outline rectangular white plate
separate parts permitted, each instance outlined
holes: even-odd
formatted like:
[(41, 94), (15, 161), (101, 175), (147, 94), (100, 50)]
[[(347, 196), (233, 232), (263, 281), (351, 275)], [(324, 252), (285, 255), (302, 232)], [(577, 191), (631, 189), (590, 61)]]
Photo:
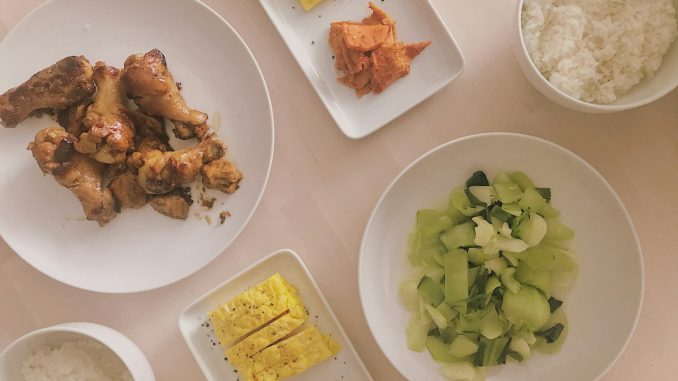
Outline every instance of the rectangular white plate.
[(360, 21), (371, 13), (368, 7), (368, 0), (327, 0), (306, 13), (297, 0), (259, 0), (262, 6), (288, 46), (300, 66), (341, 130), (350, 138), (361, 138), (377, 130), (438, 91), (462, 73), (464, 64), (463, 56), (454, 39), (429, 0), (373, 2), (383, 8), (397, 23), (398, 39), (408, 42), (432, 41), (432, 45), (414, 59), (410, 74), (399, 80), (379, 95), (369, 94), (358, 99), (353, 90), (337, 82), (332, 51), (327, 41), (330, 23), (334, 21)]
[(217, 344), (211, 328), (206, 326), (208, 312), (220, 304), (226, 302), (251, 287), (265, 280), (277, 272), (297, 288), (309, 313), (309, 318), (304, 327), (315, 323), (323, 333), (332, 335), (341, 345), (341, 350), (337, 356), (313, 367), (301, 374), (294, 377), (294, 381), (372, 381), (372, 379), (311, 275), (297, 254), (290, 250), (285, 249), (273, 253), (241, 272), (196, 300), (183, 311), (179, 318), (179, 326), (184, 338), (207, 379), (211, 381), (235, 381), (240, 379), (234, 369), (224, 358), (223, 349)]

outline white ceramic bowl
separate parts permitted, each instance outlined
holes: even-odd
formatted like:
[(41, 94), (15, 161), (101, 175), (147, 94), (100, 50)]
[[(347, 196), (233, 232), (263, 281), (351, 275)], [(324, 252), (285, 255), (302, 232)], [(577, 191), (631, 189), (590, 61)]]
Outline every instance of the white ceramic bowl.
[(596, 170), (575, 154), (553, 143), (526, 135), (503, 133), (490, 133), (472, 136), (452, 141), (430, 151), (406, 168), (389, 186), (376, 206), (364, 233), (359, 262), (359, 282), (362, 305), (372, 334), (382, 350), (396, 368), (407, 378), (413, 380), (442, 381), (438, 366), (427, 352), (415, 353), (407, 349), (405, 331), (411, 313), (403, 307), (398, 291), (400, 282), (412, 271), (406, 257), (408, 235), (414, 227), (415, 214), (418, 209), (446, 207), (450, 190), (460, 185), (476, 170), (484, 170), (491, 178), (499, 171), (522, 170), (539, 185), (552, 188), (554, 206), (561, 210), (563, 222), (573, 227), (576, 233), (572, 248), (579, 260), (579, 275), (568, 295), (564, 299), (563, 307), (569, 322), (569, 333), (560, 352), (552, 355), (536, 353), (523, 364), (510, 363), (491, 371), (488, 381), (589, 381), (599, 378), (616, 360), (632, 335), (641, 307), (644, 285), (642, 254), (634, 227), (620, 199), (606, 181)]
[[(532, 61), (527, 51), (523, 38), (521, 25), (522, 11), (524, 0), (519, 0), (514, 21), (514, 48), (519, 63), (528, 80), (542, 93), (548, 98), (561, 105), (577, 111), (592, 113), (609, 113), (632, 109), (654, 102), (672, 91), (678, 87), (678, 41), (674, 41), (672, 46), (665, 56), (661, 67), (651, 79), (643, 80), (627, 94), (619, 98), (613, 104), (603, 105), (581, 101), (568, 95), (557, 88), (544, 78)], [(678, 9), (678, 0), (674, 0), (676, 9)]]
[(78, 322), (56, 325), (31, 332), (17, 339), (0, 353), (0, 380), (22, 380), (21, 369), (23, 360), (31, 353), (46, 345), (55, 345), (74, 340), (93, 339), (101, 343), (117, 355), (125, 365), (135, 381), (155, 381), (155, 377), (151, 367), (141, 350), (128, 338), (119, 332), (107, 327), (98, 324)]

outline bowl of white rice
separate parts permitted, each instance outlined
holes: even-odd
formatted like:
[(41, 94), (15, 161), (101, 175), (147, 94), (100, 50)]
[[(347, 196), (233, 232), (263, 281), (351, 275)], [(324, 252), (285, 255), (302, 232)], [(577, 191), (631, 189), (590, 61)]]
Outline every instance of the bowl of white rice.
[(678, 87), (678, 0), (520, 0), (517, 8), (516, 53), (521, 67), (530, 82), (548, 98), (568, 108), (583, 112), (604, 113), (626, 110), (646, 105), (666, 95)]
[(152, 369), (143, 353), (131, 340), (117, 331), (101, 325), (90, 323), (67, 323), (37, 330), (27, 334), (16, 340), (0, 353), (0, 380), (23, 381), (156, 381)]

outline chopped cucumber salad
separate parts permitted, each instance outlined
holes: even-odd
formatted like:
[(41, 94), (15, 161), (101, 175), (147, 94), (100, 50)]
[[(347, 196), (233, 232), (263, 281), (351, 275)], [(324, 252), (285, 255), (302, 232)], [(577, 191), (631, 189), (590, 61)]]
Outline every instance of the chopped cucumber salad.
[(408, 348), (419, 353), (427, 349), (435, 360), (442, 364), (441, 373), (450, 380), (475, 381), (484, 379), (484, 368), (503, 364), (510, 359), (519, 362), (526, 361), (534, 350), (553, 352), (559, 348), (567, 333), (567, 323), (558, 297), (572, 285), (577, 273), (577, 263), (568, 246), (575, 232), (559, 220), (560, 212), (551, 205), (551, 189), (536, 186), (524, 173), (498, 173), (491, 184), (483, 171), (477, 171), (469, 178), (464, 186), (452, 191), (448, 208), (443, 210), (425, 209), (417, 211), (415, 229), (410, 238), (409, 259), (416, 270), (416, 276), (403, 282), (400, 290), (405, 306), (414, 313), (407, 327)]

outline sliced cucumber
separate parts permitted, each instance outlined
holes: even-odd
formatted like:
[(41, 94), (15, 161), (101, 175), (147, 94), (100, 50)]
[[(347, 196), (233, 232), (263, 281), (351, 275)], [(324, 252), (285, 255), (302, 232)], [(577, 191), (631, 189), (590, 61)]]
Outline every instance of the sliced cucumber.
[(453, 205), (462, 215), (467, 216), (472, 216), (477, 214), (484, 210), (484, 206), (473, 206), (463, 188), (453, 190), (451, 197), (451, 201)]
[(425, 344), (435, 361), (442, 363), (451, 363), (457, 360), (449, 351), (449, 346), (443, 342), (440, 338), (433, 336), (427, 336)]
[(494, 190), (492, 186), (472, 186), (468, 188), (470, 193), (478, 200), (488, 206), (492, 203), (492, 200), (494, 196)]
[(511, 293), (516, 294), (521, 290), (521, 284), (513, 277), (516, 271), (516, 267), (509, 267), (502, 272), (500, 277), (502, 283)]
[(493, 307), (489, 307), (489, 312), (485, 314), (482, 319), (482, 327), (480, 332), (483, 337), (490, 339), (494, 339), (500, 336), (504, 333), (504, 326), (500, 320), (497, 312)]
[(409, 320), (406, 332), (407, 334), (407, 340), (408, 348), (413, 351), (418, 352), (423, 351), (426, 345), (427, 336), (428, 332), (431, 327), (430, 323), (422, 321), (421, 319), (416, 316)]
[(541, 214), (546, 218), (556, 218), (560, 216), (560, 211), (555, 208), (549, 203), (548, 203), (543, 206), (539, 212)]
[(459, 333), (480, 333), (483, 327), (482, 319), (487, 312), (487, 310), (481, 310), (473, 312), (459, 315), (459, 321), (456, 328)]
[(468, 298), (468, 256), (467, 252), (461, 249), (454, 249), (445, 255), (445, 287), (444, 292), (445, 300), (448, 304), (453, 305)]
[(478, 248), (468, 248), (469, 261), (474, 264), (480, 265), (488, 261), (499, 257), (499, 252), (495, 253), (489, 254), (484, 253), (482, 249)]
[(420, 296), (426, 304), (430, 305), (437, 306), (444, 300), (444, 293), (440, 283), (427, 276), (424, 276), (419, 283), (417, 287)]
[(473, 217), (472, 221), (477, 225), (474, 228), (474, 244), (480, 246), (484, 246), (493, 238), (495, 234), (495, 230), (492, 224), (491, 224), (481, 217)]
[(455, 318), (458, 314), (458, 312), (451, 307), (445, 302), (443, 302), (437, 307), (436, 308), (444, 317), (448, 322)]
[(523, 212), (518, 204), (519, 203), (505, 203), (502, 205), (502, 209), (508, 213), (514, 216), (520, 216)]
[(509, 178), (515, 183), (519, 185), (522, 190), (524, 190), (530, 188), (534, 188), (536, 187), (534, 183), (527, 175), (522, 172), (517, 171), (519, 172), (513, 172), (509, 174)]
[(447, 364), (443, 365), (440, 369), (440, 373), (446, 378), (451, 381), (477, 381), (477, 371), (471, 363), (467, 362), (454, 362)]
[(536, 213), (530, 212), (528, 217), (523, 220), (518, 227), (516, 234), (529, 246), (532, 247), (538, 245), (544, 238), (547, 232), (547, 222), (543, 217)]
[(547, 246), (541, 245), (527, 249), (523, 252), (518, 254), (518, 257), (522, 263), (526, 265), (533, 270), (540, 270), (544, 269), (549, 270), (554, 268), (555, 262), (555, 251)]
[(455, 357), (459, 359), (469, 356), (475, 353), (478, 349), (478, 343), (464, 335), (458, 335), (452, 342), (449, 350), (451, 354)]
[(541, 329), (551, 316), (548, 302), (544, 297), (536, 288), (526, 285), (522, 285), (517, 293), (509, 292), (504, 294), (503, 302), (501, 307), (505, 317), (518, 328), (524, 327), (531, 330), (536, 330)]
[(467, 222), (454, 226), (440, 235), (440, 239), (446, 247), (448, 251), (459, 248), (470, 247), (475, 246), (474, 239), (475, 234), (474, 229), (474, 223), (468, 220)]
[(407, 280), (402, 282), (400, 286), (400, 292), (401, 298), (406, 309), (413, 311), (416, 311), (419, 305), (419, 296), (417, 288), (418, 282), (413, 280)]
[(520, 361), (523, 361), (529, 358), (531, 351), (530, 347), (526, 341), (522, 338), (518, 337), (513, 337), (509, 345), (509, 350), (516, 352), (520, 355)]
[(499, 257), (485, 262), (484, 265), (489, 271), (493, 272), (498, 275), (499, 275), (508, 267), (508, 263), (505, 258)]
[(511, 183), (504, 183), (494, 184), (494, 189), (496, 193), (498, 200), (505, 204), (513, 203), (519, 201), (522, 197), (523, 193), (521, 189), (518, 184), (510, 182)]
[(519, 205), (522, 210), (540, 211), (546, 205), (546, 201), (541, 195), (535, 188), (528, 188), (524, 190), (522, 197), (519, 202)]
[[(430, 305), (426, 305), (425, 307), (427, 312), (428, 312), (434, 323), (440, 330), (447, 328), (448, 324), (448, 321), (442, 313), (432, 306)], [(444, 304), (446, 303), (442, 303), (440, 304)]]
[(509, 178), (508, 173), (504, 172), (500, 172), (496, 174), (493, 180), (493, 184), (508, 183), (512, 182), (513, 181)]
[(481, 367), (499, 365), (505, 363), (508, 350), (508, 346), (511, 338), (501, 338), (491, 339), (481, 338), (478, 351), (476, 353), (474, 360), (474, 365)]
[(487, 281), (485, 285), (485, 305), (487, 305), (491, 299), (494, 290), (501, 286), (501, 282), (494, 276), (490, 276)]
[(439, 233), (447, 229), (453, 225), (453, 221), (445, 212), (434, 209), (422, 209), (417, 212), (416, 225), (418, 230), (422, 232), (425, 235), (431, 235)]
[(568, 227), (558, 220), (552, 218), (546, 220), (547, 227), (547, 231), (544, 239), (548, 241), (556, 241), (569, 240), (573, 238), (575, 234), (573, 229)]

